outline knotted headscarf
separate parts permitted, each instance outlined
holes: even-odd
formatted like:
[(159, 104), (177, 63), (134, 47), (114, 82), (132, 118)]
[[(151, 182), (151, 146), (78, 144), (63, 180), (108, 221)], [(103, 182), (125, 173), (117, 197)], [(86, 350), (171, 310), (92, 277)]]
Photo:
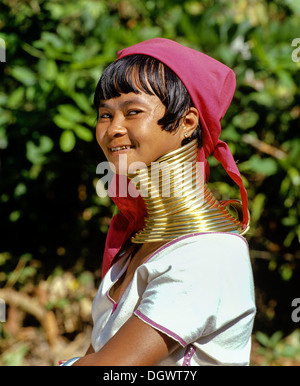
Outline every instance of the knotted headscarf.
[[(204, 162), (207, 182), (209, 175), (209, 166), (206, 158), (212, 154), (221, 163), (228, 174), (239, 187), (243, 206), (243, 223), (245, 227), (248, 222), (248, 212), (247, 193), (240, 174), (231, 152), (227, 144), (220, 140), (221, 126), (220, 122), (225, 114), (232, 100), (236, 85), (235, 74), (231, 69), (218, 61), (196, 50), (183, 46), (176, 42), (161, 38), (154, 38), (130, 47), (118, 52), (117, 60), (126, 56), (138, 54), (151, 56), (168, 66), (182, 81), (189, 93), (195, 107), (199, 113), (199, 117), (202, 128), (202, 141), (203, 145), (198, 152), (199, 162)], [(118, 197), (118, 176), (117, 180), (116, 191), (110, 192), (113, 200), (119, 208), (121, 212), (112, 219), (107, 237), (103, 261), (103, 275), (107, 272), (114, 258), (124, 243), (134, 231), (138, 231), (143, 227), (146, 211), (142, 197)]]

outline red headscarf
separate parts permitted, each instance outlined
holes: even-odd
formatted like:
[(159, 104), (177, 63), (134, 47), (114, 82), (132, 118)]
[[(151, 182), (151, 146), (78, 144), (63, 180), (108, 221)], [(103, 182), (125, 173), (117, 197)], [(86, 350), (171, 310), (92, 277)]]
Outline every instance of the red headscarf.
[[(228, 145), (219, 139), (221, 128), (220, 122), (228, 109), (235, 91), (236, 84), (234, 72), (228, 67), (214, 59), (202, 53), (167, 39), (155, 38), (130, 47), (118, 52), (117, 59), (136, 54), (148, 55), (157, 59), (169, 67), (182, 81), (187, 89), (198, 112), (202, 129), (202, 135), (203, 145), (198, 153), (199, 161), (205, 163), (206, 181), (209, 176), (209, 166), (206, 158), (211, 154), (221, 163), (228, 174), (240, 188), (243, 207), (243, 222), (245, 226), (248, 222), (247, 193), (242, 181), (240, 174)], [(137, 231), (143, 227), (146, 212), (143, 200), (140, 196), (136, 197), (116, 197), (115, 191), (112, 198), (122, 212), (113, 218), (108, 232), (103, 261), (103, 275), (106, 273), (114, 258), (124, 243), (134, 231)]]

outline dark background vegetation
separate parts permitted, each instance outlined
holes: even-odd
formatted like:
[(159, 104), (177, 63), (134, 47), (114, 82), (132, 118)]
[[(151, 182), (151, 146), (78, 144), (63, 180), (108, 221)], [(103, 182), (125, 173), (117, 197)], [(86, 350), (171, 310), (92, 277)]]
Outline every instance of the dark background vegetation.
[[(94, 132), (96, 116), (92, 103), (95, 86), (105, 66), (115, 59), (116, 51), (125, 47), (153, 37), (169, 38), (204, 52), (225, 63), (235, 71), (237, 78), (237, 90), (232, 104), (223, 121), (222, 139), (228, 142), (243, 175), (248, 192), (252, 226), (246, 237), (249, 243), (253, 266), (258, 311), (254, 329), (252, 363), (264, 365), (277, 364), (300, 365), (300, 324), (292, 320), (292, 300), (300, 297), (300, 228), (299, 224), (300, 156), (299, 124), (300, 110), (300, 54), (298, 50), (300, 8), (298, 0), (257, 1), (235, 0), (231, 1), (135, 0), (39, 0), (2, 0), (0, 4), (0, 37), (6, 42), (6, 62), (0, 65), (0, 296), (7, 303), (7, 321), (0, 324), (0, 365), (54, 364), (62, 356), (80, 352), (89, 345), (90, 321), (90, 305), (101, 278), (101, 263), (106, 233), (114, 208), (110, 199), (97, 197), (96, 188), (97, 182), (96, 165), (105, 159), (95, 140)], [(215, 161), (211, 158), (211, 188), (220, 199), (239, 198), (239, 192)]]

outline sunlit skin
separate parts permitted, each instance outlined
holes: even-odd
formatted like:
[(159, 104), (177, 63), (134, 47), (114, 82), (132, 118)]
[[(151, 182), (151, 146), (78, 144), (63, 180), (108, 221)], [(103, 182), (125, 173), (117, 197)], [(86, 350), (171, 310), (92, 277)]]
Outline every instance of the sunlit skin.
[[(141, 92), (138, 94), (133, 93), (123, 94), (119, 97), (101, 101), (99, 112), (99, 117), (96, 128), (96, 132), (97, 140), (105, 155), (108, 161), (114, 165), (116, 174), (126, 174), (128, 170), (128, 166), (134, 162), (141, 162), (147, 165), (156, 160), (161, 156), (180, 147), (185, 131), (189, 137), (192, 134), (194, 125), (190, 125), (189, 120), (197, 123), (198, 115), (196, 109), (191, 110), (179, 128), (171, 132), (164, 130), (157, 122), (165, 115), (165, 107), (158, 97)], [(122, 154), (127, 156), (127, 165), (120, 164), (119, 157)], [(117, 149), (123, 146), (127, 146), (127, 149)], [(188, 122), (187, 126), (184, 121)]]
[[(192, 107), (187, 113), (178, 129), (171, 133), (164, 131), (157, 121), (164, 116), (165, 108), (159, 98), (142, 93), (129, 93), (102, 102), (99, 111), (99, 118), (96, 130), (97, 139), (108, 161), (114, 164), (117, 173), (127, 173), (127, 168), (119, 164), (119, 154), (126, 154), (128, 158), (128, 165), (134, 162), (142, 162), (148, 165), (163, 155), (180, 147), (185, 133), (190, 136), (196, 128), (198, 123), (198, 111)], [(132, 315), (128, 320), (108, 342), (96, 353), (91, 346), (84, 357), (75, 362), (73, 366), (147, 366), (154, 365), (167, 356), (178, 347), (179, 343), (170, 337), (154, 328)], [(116, 303), (120, 298), (132, 279), (135, 271), (150, 255), (164, 243), (144, 243), (132, 256), (126, 271), (110, 290), (110, 296)], [(117, 149), (122, 146), (128, 146), (128, 149)]]

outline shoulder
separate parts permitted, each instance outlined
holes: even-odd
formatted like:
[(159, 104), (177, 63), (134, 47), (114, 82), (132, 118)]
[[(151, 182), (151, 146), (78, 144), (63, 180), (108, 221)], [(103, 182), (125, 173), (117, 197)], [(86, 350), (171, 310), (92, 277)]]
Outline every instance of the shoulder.
[(232, 276), (238, 274), (240, 278), (249, 279), (252, 275), (252, 271), (248, 245), (245, 239), (237, 234), (223, 233), (200, 233), (181, 237), (166, 244), (155, 252), (143, 265), (138, 268), (138, 271), (148, 282), (159, 277), (165, 280), (185, 281), (189, 277), (189, 281), (193, 277), (197, 280), (201, 280), (203, 284), (208, 279), (213, 281), (214, 277), (218, 282), (222, 276), (225, 280), (231, 280)]
[(147, 263), (152, 263), (170, 260), (180, 260), (184, 257), (185, 261), (189, 260), (208, 261), (212, 259), (217, 260), (232, 260), (244, 258), (249, 259), (249, 247), (247, 242), (244, 238), (237, 234), (231, 233), (223, 233), (212, 232), (210, 233), (200, 233), (183, 236), (173, 240), (157, 250), (147, 261)]
[[(203, 332), (207, 333), (213, 331), (243, 316), (253, 315), (254, 309), (254, 288), (248, 246), (245, 240), (237, 234), (221, 233), (206, 233), (193, 235), (177, 239), (161, 248), (140, 268), (146, 285), (139, 311), (150, 319), (174, 332), (186, 342), (192, 342), (199, 338)], [(177, 304), (181, 308), (179, 316)]]

